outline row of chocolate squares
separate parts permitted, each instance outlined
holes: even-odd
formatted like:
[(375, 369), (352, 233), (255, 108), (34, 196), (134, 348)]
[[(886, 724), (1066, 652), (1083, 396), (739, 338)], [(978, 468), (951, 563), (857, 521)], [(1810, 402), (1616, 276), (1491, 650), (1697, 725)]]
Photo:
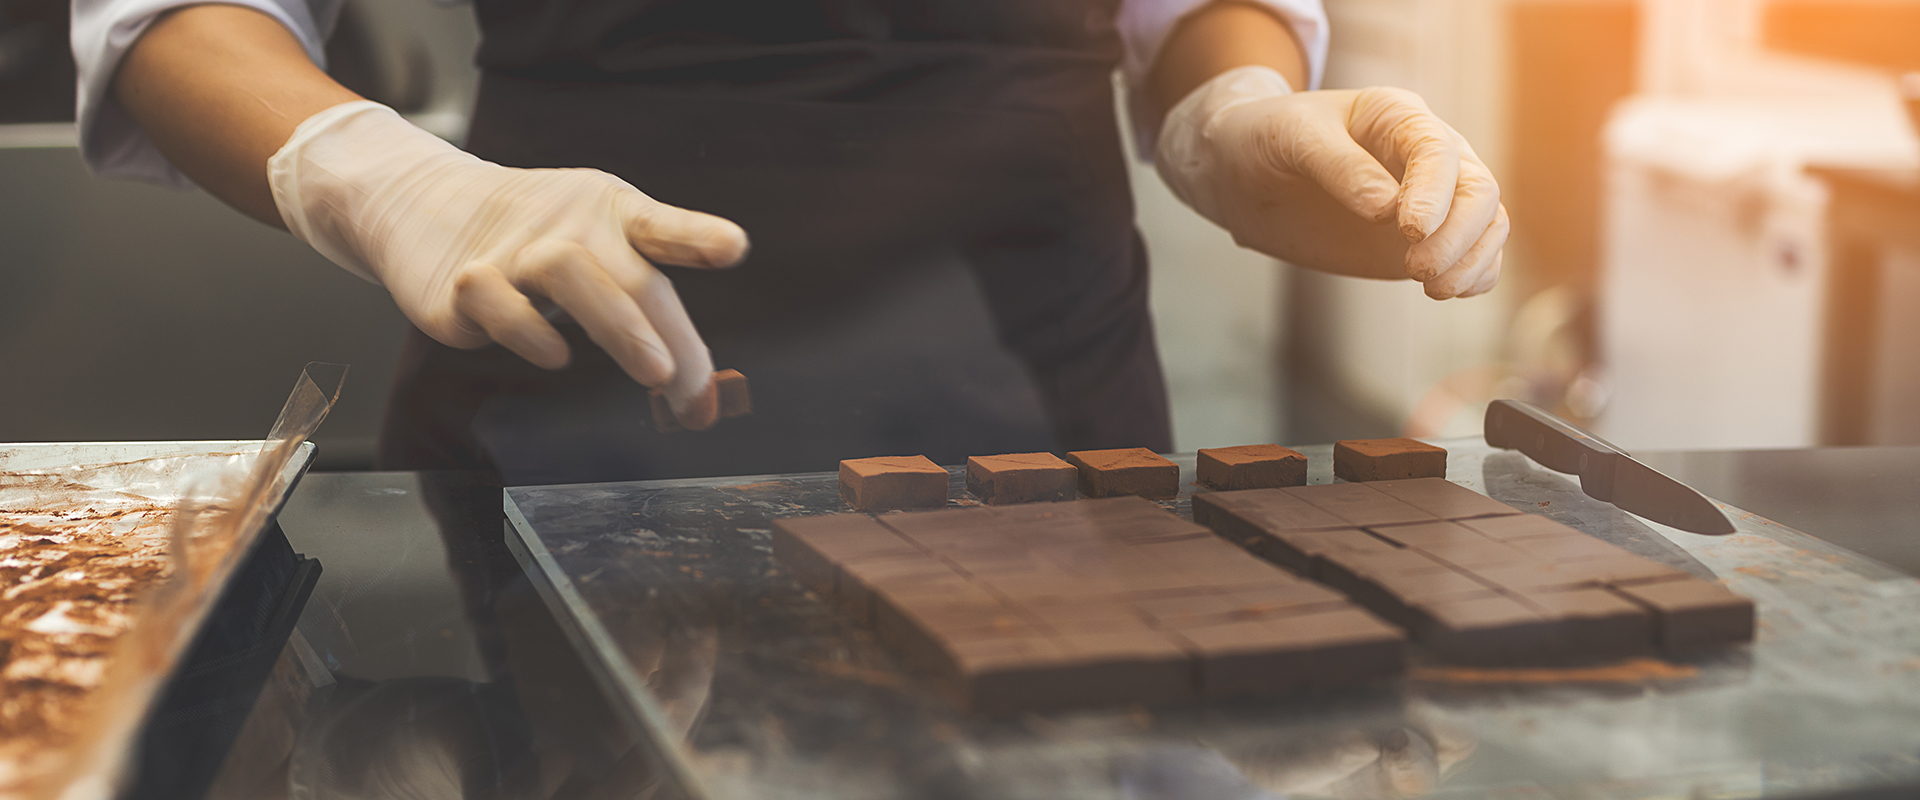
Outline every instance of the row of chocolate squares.
[[(1147, 571), (1123, 570), (1118, 562), (1052, 564), (1043, 559), (964, 561), (934, 533), (965, 532), (983, 539), (1004, 531), (1004, 510), (958, 509), (939, 512), (871, 517), (857, 513), (774, 521), (774, 557), (803, 584), (852, 615), (912, 669), (928, 676), (961, 707), (975, 711), (1012, 712), (1280, 693), (1374, 681), (1401, 672), (1405, 635), (1337, 593), (1293, 576), (1200, 529), (1198, 538), (1109, 540), (1110, 555), (1148, 554)], [(1143, 500), (1128, 498), (1060, 503), (1056, 519), (1131, 519), (1142, 531), (1158, 518), (1185, 528), (1190, 524)], [(914, 520), (905, 532), (892, 526)]]
[[(967, 467), (967, 490), (988, 505), (1070, 500), (1078, 493), (1093, 498), (1133, 495), (1153, 499), (1167, 499), (1179, 495), (1179, 467), (1146, 447), (1068, 452), (1064, 460), (1047, 452), (969, 457)], [(841, 461), (839, 467), (840, 495), (853, 508), (872, 511), (942, 507), (947, 499), (948, 473), (925, 456), (881, 456)], [(1205, 487), (1221, 491), (1306, 485), (1307, 457), (1281, 445), (1260, 444), (1198, 450), (1196, 482)], [(1447, 451), (1412, 438), (1337, 441), (1334, 453), (1334, 473), (1338, 478), (1356, 482), (1445, 476)]]
[[(1635, 554), (1540, 515), (1520, 513), (1455, 485), (1419, 481), (1279, 490), (1255, 490), (1195, 495), (1195, 519), (1289, 570), (1335, 588), (1381, 616), (1410, 630), (1422, 645), (1449, 661), (1486, 663), (1620, 658), (1657, 650), (1678, 653), (1751, 641), (1755, 626), (1755, 605), (1721, 586)], [(1428, 508), (1460, 515), (1435, 520)]]

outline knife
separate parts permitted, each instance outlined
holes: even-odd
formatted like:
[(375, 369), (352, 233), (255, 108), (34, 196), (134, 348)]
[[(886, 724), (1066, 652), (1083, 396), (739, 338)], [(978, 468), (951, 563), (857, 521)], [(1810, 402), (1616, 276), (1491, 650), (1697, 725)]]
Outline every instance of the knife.
[(1613, 445), (1529, 403), (1498, 399), (1489, 404), (1484, 423), (1484, 437), (1490, 447), (1516, 449), (1551, 470), (1579, 476), (1584, 494), (1656, 522), (1690, 532), (1720, 536), (1734, 532), (1734, 526), (1711, 500), (1684, 484), (1645, 465)]

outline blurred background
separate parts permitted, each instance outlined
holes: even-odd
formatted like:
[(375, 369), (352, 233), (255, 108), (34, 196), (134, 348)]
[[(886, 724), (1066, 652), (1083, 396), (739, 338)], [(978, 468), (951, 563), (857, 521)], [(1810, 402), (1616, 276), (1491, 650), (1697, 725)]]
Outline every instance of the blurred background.
[[(1489, 399), (1512, 396), (1543, 404), (1630, 449), (1772, 448), (1823, 445), (1920, 444), (1920, 154), (1914, 128), (1920, 69), (1920, 0), (1326, 0), (1334, 29), (1328, 88), (1392, 85), (1414, 89), (1468, 138), (1500, 178), (1515, 228), (1500, 289), (1479, 299), (1433, 303), (1415, 285), (1324, 277), (1247, 252), (1175, 201), (1144, 162), (1134, 169), (1140, 217), (1154, 260), (1154, 302), (1181, 450), (1262, 441), (1310, 443), (1369, 436), (1474, 434)], [(76, 155), (65, 2), (0, 0), (0, 416), (0, 441), (251, 438), (263, 435), (305, 361), (351, 363), (344, 400), (320, 436), (322, 468), (370, 468), (381, 405), (405, 323), (380, 289), (343, 273), (290, 237), (252, 222), (203, 195), (90, 177)], [(345, 83), (452, 140), (461, 137), (474, 88), (472, 12), (418, 0), (351, 0), (329, 45), (332, 71)]]

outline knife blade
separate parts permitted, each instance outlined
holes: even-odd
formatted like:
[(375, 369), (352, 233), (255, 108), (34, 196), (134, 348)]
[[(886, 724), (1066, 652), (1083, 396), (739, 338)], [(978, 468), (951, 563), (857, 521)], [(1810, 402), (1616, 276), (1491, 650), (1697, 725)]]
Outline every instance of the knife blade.
[(1695, 533), (1721, 535), (1734, 532), (1734, 526), (1713, 502), (1692, 488), (1637, 461), (1622, 450), (1532, 404), (1511, 400), (1495, 400), (1489, 405), (1484, 422), (1484, 437), (1491, 447), (1518, 450), (1540, 464), (1555, 471), (1579, 476), (1584, 494), (1661, 524)]

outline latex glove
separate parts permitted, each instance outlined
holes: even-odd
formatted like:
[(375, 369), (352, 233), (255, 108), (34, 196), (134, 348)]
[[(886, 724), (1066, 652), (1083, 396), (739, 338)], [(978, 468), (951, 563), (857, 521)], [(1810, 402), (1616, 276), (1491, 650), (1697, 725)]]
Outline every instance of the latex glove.
[(1189, 94), (1166, 115), (1157, 147), (1157, 169), (1179, 198), (1230, 232), (1238, 244), (1301, 266), (1334, 273), (1375, 278), (1410, 278), (1424, 283), (1427, 295), (1436, 299), (1471, 296), (1490, 290), (1498, 280), (1509, 224), (1496, 181), (1460, 135), (1431, 113), (1416, 94), (1391, 88), (1293, 93), (1285, 78), (1269, 67), (1249, 66), (1223, 72)]
[(448, 346), (471, 349), (497, 343), (542, 368), (559, 369), (571, 359), (565, 340), (536, 306), (536, 300), (550, 301), (571, 316), (636, 382), (665, 390), (675, 414), (687, 428), (707, 428), (717, 413), (710, 356), (668, 280), (648, 262), (721, 268), (741, 261), (749, 245), (743, 229), (728, 220), (659, 203), (613, 175), (590, 169), (512, 169), (483, 161), (410, 124), (386, 106), (362, 101), (329, 108), (304, 121), (268, 165), (273, 197), (289, 230), (340, 266), (386, 287), (403, 313), (427, 335)]

